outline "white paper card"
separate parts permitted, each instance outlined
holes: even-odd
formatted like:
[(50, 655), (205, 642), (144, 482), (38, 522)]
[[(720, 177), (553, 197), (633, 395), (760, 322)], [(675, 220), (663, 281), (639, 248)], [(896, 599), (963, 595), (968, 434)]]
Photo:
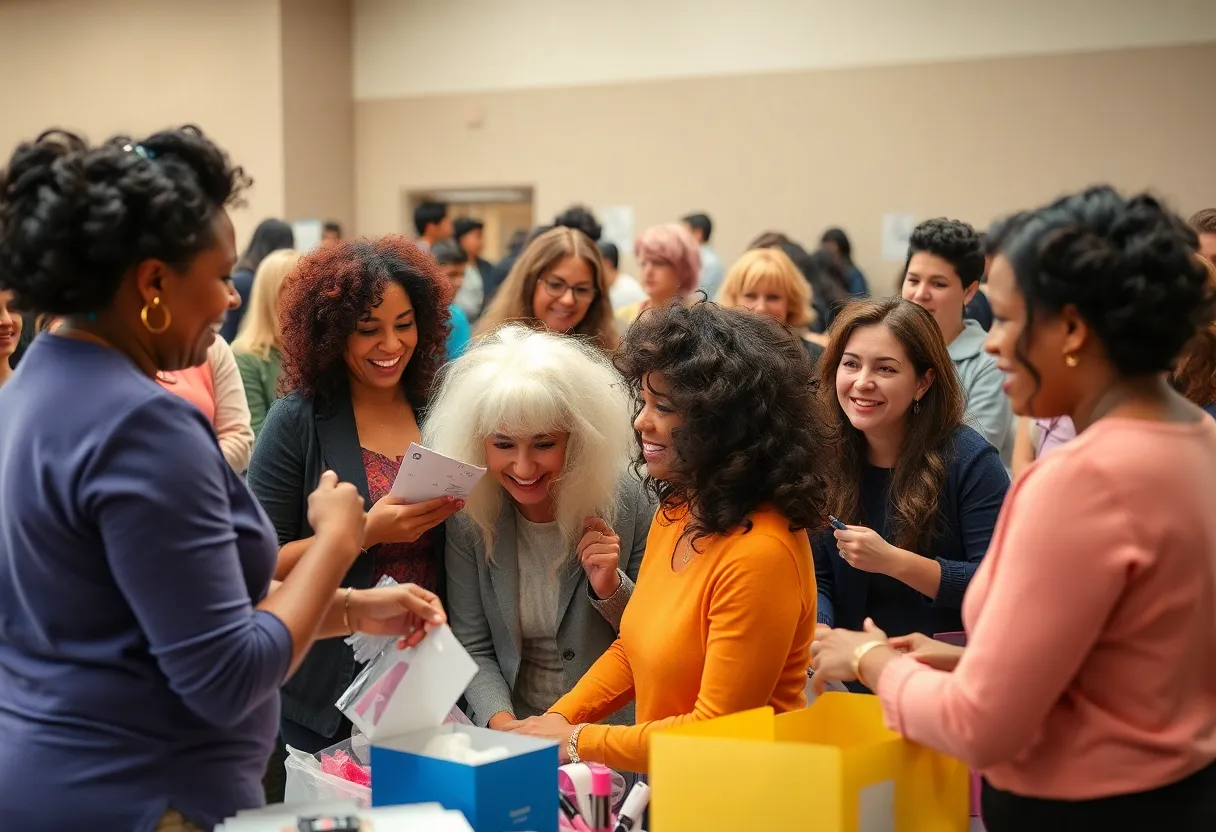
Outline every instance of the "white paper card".
[(446, 496), (465, 499), (486, 472), (486, 469), (452, 459), (412, 442), (402, 462), (390, 494), (412, 504)]
[(898, 213), (887, 213), (882, 216), (881, 242), (883, 260), (890, 262), (901, 262), (906, 259), (910, 236), (916, 225), (916, 219), (913, 215)]
[(340, 709), (371, 742), (440, 726), (476, 674), (477, 666), (446, 624), (430, 632), (416, 647), (403, 650), (391, 649), (362, 671), (339, 702)]

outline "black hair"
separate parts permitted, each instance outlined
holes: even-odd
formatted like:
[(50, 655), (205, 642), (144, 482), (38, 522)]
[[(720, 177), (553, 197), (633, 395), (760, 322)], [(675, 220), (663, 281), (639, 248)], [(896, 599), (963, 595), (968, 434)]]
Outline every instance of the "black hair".
[(110, 305), (125, 275), (141, 261), (157, 258), (182, 271), (202, 251), (214, 245), (214, 219), (225, 206), (240, 204), (240, 195), (251, 182), (240, 167), (232, 167), (226, 155), (195, 126), (158, 132), (138, 142), (121, 135), (92, 147), (83, 138), (62, 130), (52, 130), (18, 146), (0, 178), (0, 286), (13, 290), (16, 305), (27, 312), (57, 316), (95, 313)]
[[(793, 529), (823, 527), (826, 487), (823, 425), (814, 393), (813, 370), (798, 337), (773, 318), (702, 301), (689, 306), (677, 303), (645, 311), (628, 329), (614, 360), (640, 405), (643, 386), (649, 373), (661, 373), (670, 387), (668, 393), (683, 422), (674, 434), (678, 476), (669, 481), (646, 480), (667, 510), (688, 506), (692, 511), (689, 528), (695, 538), (727, 534), (739, 528), (751, 529), (747, 516), (762, 505), (771, 505), (789, 520)], [(639, 471), (645, 463), (638, 455)]]
[(821, 237), (821, 245), (825, 245), (829, 243), (833, 243), (843, 259), (847, 262), (851, 263), (852, 259), (851, 254), (851, 243), (847, 235), (842, 228), (834, 227), (826, 230)]
[(464, 264), (469, 262), (469, 256), (455, 240), (447, 240), (436, 243), (431, 250), (432, 255), (440, 265)]
[(413, 218), (416, 231), (420, 235), (424, 234), (428, 226), (441, 224), (447, 214), (448, 208), (446, 204), (433, 201), (423, 201), (415, 208)]
[(468, 217), (461, 217), (454, 220), (454, 238), (458, 240), (470, 232), (484, 228), (484, 223), (479, 219)]
[(1183, 221), (1148, 193), (1126, 198), (1109, 186), (1098, 186), (1065, 197), (1035, 211), (1018, 214), (993, 226), (991, 234), (995, 251), (1009, 260), (1028, 312), (1018, 348), (1018, 358), (1039, 382), (1040, 375), (1027, 359), (1027, 341), (1033, 335), (1034, 313), (1058, 314), (1065, 306), (1073, 306), (1102, 343), (1115, 370), (1127, 378), (1169, 371), (1185, 345), (1200, 328), (1212, 320), (1215, 303), (1206, 272), (1193, 255), (1193, 234)]
[(909, 239), (908, 254), (904, 269), (905, 275), (914, 254), (923, 252), (940, 258), (950, 263), (960, 278), (963, 288), (967, 289), (983, 277), (985, 262), (985, 245), (978, 232), (970, 225), (962, 221), (943, 218), (934, 218), (923, 222), (915, 227)]
[(603, 241), (597, 244), (602, 259), (611, 265), (613, 269), (619, 269), (619, 250), (615, 243)]
[(573, 205), (555, 217), (553, 225), (572, 228), (584, 232), (593, 242), (598, 242), (602, 233), (602, 228), (593, 213), (586, 207), (579, 205)]
[(294, 232), (290, 225), (280, 219), (268, 218), (259, 223), (255, 229), (248, 245), (239, 260), (236, 268), (255, 272), (264, 258), (274, 251), (294, 248)]
[(332, 232), (341, 238), (342, 234), (342, 226), (337, 220), (327, 220), (323, 223), (322, 228), (323, 232)]
[(680, 220), (686, 225), (700, 232), (701, 236), (703, 242), (708, 243), (712, 233), (712, 222), (709, 216), (703, 213), (694, 213), (685, 216)]

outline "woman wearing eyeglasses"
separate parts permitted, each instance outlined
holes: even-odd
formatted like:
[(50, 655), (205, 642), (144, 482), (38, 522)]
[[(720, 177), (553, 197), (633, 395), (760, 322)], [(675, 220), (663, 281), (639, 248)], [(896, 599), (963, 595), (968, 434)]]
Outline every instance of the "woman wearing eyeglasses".
[(614, 350), (620, 341), (614, 325), (601, 258), (594, 242), (580, 231), (565, 227), (557, 227), (539, 236), (531, 242), (512, 268), (508, 277), (479, 322), (476, 336), (480, 337), (508, 322), (518, 322), (536, 329), (586, 337), (603, 350)]

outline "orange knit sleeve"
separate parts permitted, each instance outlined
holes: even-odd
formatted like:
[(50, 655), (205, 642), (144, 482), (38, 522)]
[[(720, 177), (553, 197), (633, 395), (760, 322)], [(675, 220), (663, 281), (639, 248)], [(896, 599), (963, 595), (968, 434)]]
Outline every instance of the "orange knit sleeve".
[[(705, 663), (693, 711), (631, 726), (587, 725), (579, 736), (579, 756), (619, 769), (637, 772), (648, 771), (649, 737), (655, 731), (763, 706), (769, 703), (790, 653), (798, 626), (806, 615), (804, 591), (807, 565), (799, 566), (799, 555), (784, 541), (755, 531), (735, 541), (711, 578)], [(698, 649), (699, 632), (689, 632), (686, 641), (669, 645), (672, 650)]]

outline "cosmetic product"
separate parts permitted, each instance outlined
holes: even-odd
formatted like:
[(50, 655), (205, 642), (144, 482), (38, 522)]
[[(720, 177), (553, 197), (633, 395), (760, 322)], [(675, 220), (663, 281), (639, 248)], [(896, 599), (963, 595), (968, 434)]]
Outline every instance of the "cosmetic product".
[(593, 832), (611, 832), (611, 792), (612, 784), (610, 771), (604, 766), (595, 766), (592, 770), (592, 782), (590, 802), (592, 811), (592, 815), (588, 822)]
[(645, 783), (640, 781), (635, 783), (625, 800), (613, 832), (632, 832), (635, 828), (639, 827), (650, 797), (650, 787)]
[(829, 523), (835, 528), (839, 530), (847, 530), (848, 526), (835, 517), (829, 515)]
[(559, 793), (558, 797), (560, 810), (566, 817), (573, 828), (578, 832), (592, 832), (580, 814), (576, 806), (564, 795)]

